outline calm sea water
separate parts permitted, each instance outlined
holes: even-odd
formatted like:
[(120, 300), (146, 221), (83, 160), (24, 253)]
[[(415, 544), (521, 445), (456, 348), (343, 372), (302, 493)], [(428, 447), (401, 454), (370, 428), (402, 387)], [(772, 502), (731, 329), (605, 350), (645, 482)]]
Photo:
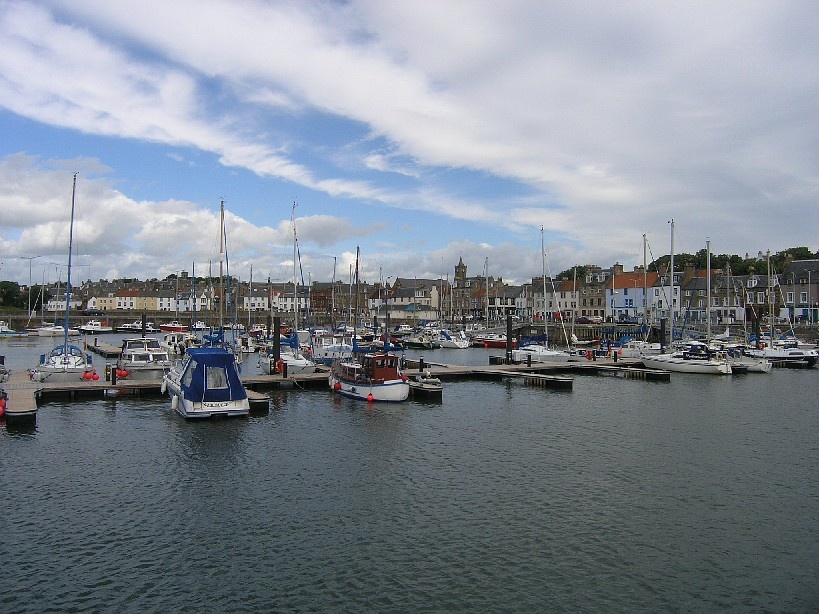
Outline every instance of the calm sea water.
[[(3, 502), (0, 548), (0, 608), (3, 612), (86, 611), (714, 611), (718, 610), (807, 612), (819, 609), (819, 409), (816, 393), (818, 369), (732, 377), (673, 375), (671, 383), (648, 383), (608, 377), (577, 376), (571, 393), (529, 388), (518, 382), (446, 382), (443, 402), (370, 406), (323, 391), (273, 392), (270, 413), (240, 420), (187, 422), (170, 411), (167, 399), (123, 397), (42, 405), (35, 429), (0, 429), (0, 490)], [(28, 368), (42, 341), (0, 347), (12, 369)], [(487, 364), (486, 350), (427, 352), (428, 359)]]

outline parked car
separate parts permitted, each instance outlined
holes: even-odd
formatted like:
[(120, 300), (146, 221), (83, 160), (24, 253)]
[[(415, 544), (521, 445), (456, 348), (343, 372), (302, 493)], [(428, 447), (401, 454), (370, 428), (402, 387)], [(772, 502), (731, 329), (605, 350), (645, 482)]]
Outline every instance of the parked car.
[(593, 323), (590, 317), (584, 316), (579, 316), (575, 321), (575, 323), (580, 324), (591, 324)]

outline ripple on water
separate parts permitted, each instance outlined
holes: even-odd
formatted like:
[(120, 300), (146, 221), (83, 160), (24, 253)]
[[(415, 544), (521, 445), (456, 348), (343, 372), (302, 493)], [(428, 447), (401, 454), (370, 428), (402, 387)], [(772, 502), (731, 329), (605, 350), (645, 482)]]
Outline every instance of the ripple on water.
[[(2, 432), (0, 485), (7, 498), (0, 564), (18, 570), (0, 586), (0, 605), (4, 611), (155, 610), (245, 611), (250, 610), (619, 610), (694, 609), (809, 610), (818, 600), (815, 580), (818, 423), (812, 396), (797, 394), (813, 373), (775, 373), (769, 378), (711, 381), (676, 377), (666, 384), (578, 376), (571, 394), (528, 388), (516, 383), (447, 382), (441, 405), (410, 403), (371, 407), (321, 391), (274, 392), (269, 415), (229, 421), (188, 423), (168, 411), (166, 398), (121, 399), (43, 406), (35, 431), (22, 434)], [(762, 400), (788, 396), (787, 406)]]

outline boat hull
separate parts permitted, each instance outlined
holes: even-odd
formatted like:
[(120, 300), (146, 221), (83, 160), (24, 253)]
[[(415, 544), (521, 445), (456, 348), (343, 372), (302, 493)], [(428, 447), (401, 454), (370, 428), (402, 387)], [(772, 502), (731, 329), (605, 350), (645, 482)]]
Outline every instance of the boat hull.
[(646, 368), (664, 370), (673, 372), (701, 374), (727, 375), (732, 373), (731, 367), (729, 363), (725, 361), (720, 361), (696, 359), (689, 359), (668, 354), (661, 354), (657, 355), (645, 355), (640, 358)]
[(377, 383), (349, 381), (341, 378), (331, 373), (328, 379), (331, 390), (347, 397), (368, 401), (381, 402), (400, 402), (408, 399), (410, 387), (408, 382), (401, 379)]

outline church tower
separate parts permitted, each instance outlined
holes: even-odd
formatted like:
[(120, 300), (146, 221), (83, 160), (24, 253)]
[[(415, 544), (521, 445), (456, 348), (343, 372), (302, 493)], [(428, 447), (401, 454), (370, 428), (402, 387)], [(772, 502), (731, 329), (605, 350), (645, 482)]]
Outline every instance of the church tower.
[(455, 268), (454, 279), (454, 283), (455, 287), (463, 287), (465, 281), (467, 277), (467, 266), (463, 262), (462, 257), (460, 257), (458, 263)]

